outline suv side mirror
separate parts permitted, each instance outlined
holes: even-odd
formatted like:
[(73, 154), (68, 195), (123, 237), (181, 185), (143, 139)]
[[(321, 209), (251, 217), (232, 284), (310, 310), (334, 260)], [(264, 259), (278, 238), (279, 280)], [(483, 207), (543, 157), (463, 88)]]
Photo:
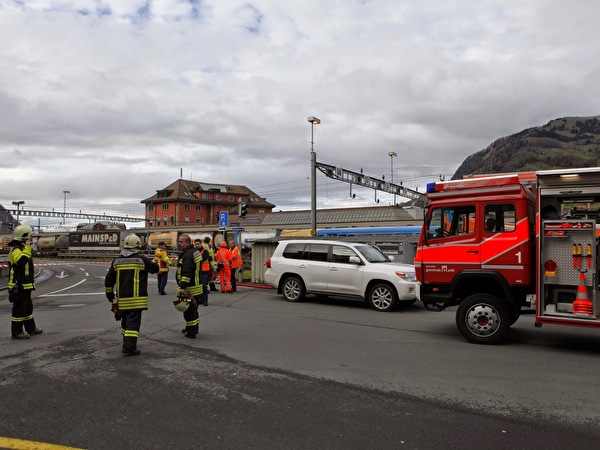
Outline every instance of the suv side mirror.
[(358, 256), (350, 256), (348, 262), (352, 264), (359, 264), (357, 265), (363, 264)]

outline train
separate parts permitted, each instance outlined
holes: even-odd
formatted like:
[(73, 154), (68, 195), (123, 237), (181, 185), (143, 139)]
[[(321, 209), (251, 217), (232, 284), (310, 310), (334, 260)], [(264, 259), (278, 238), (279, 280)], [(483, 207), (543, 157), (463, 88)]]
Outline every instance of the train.
[[(188, 234), (193, 242), (197, 239), (203, 240), (208, 236), (217, 247), (226, 237), (222, 231), (216, 230), (209, 230), (200, 232), (184, 231), (143, 231), (113, 229), (100, 231), (96, 230), (64, 231), (34, 233), (32, 240), (33, 252), (35, 256), (56, 257), (63, 255), (84, 254), (105, 255), (109, 256), (119, 254), (122, 248), (122, 242), (128, 234), (135, 233), (140, 238), (144, 252), (153, 253), (160, 242), (165, 242), (168, 252), (173, 253), (177, 251), (178, 239), (179, 235), (183, 233)], [(252, 232), (242, 237), (238, 232), (235, 241), (249, 247), (255, 239), (262, 237), (273, 237), (275, 233), (260, 233)], [(9, 253), (10, 249), (9, 244), (12, 239), (12, 234), (0, 235), (0, 253)], [(232, 234), (228, 234), (228, 240)]]
[[(143, 250), (148, 253), (153, 253), (159, 242), (165, 242), (168, 251), (172, 254), (176, 253), (179, 235), (183, 233), (188, 234), (192, 240), (210, 238), (217, 248), (223, 240), (232, 238), (244, 248), (250, 249), (257, 240), (300, 235), (307, 235), (311, 230), (290, 230), (264, 229), (236, 231), (230, 230), (225, 235), (222, 229), (215, 229), (199, 231), (168, 230), (146, 231), (126, 230), (115, 226), (105, 229), (95, 226), (85, 228), (81, 227), (76, 231), (62, 231), (34, 233), (32, 244), (34, 255), (38, 256), (57, 257), (63, 255), (87, 254), (101, 256), (105, 255), (109, 256), (119, 254), (122, 248), (122, 243), (127, 234), (134, 233), (140, 237)], [(369, 236), (382, 238), (387, 235), (405, 236), (418, 235), (421, 226), (389, 226), (385, 227), (364, 227), (332, 228), (317, 230), (316, 235), (324, 237), (329, 236), (364, 239)], [(12, 239), (11, 235), (0, 235), (0, 253), (7, 253), (11, 250), (8, 245)]]

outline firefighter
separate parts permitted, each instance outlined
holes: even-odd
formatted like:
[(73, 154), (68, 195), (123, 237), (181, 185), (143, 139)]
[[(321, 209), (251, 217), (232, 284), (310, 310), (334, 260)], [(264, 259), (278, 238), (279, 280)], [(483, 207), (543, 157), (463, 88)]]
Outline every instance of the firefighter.
[(227, 241), (222, 241), (220, 245), (220, 249), (216, 251), (215, 257), (219, 271), (220, 282), (221, 288), (221, 293), (232, 293), (231, 274), (231, 264), (233, 257), (230, 251), (227, 246)]
[(201, 270), (202, 292), (200, 296), (200, 301), (204, 306), (208, 306), (209, 281), (209, 277), (212, 276), (212, 271), (210, 257), (208, 249), (202, 245), (202, 241), (199, 239), (194, 240), (194, 247), (199, 250), (202, 258), (201, 263)]
[[(123, 339), (122, 353), (128, 356), (140, 354), (137, 345), (141, 323), (142, 311), (148, 309), (148, 273), (153, 274), (159, 271), (160, 266), (141, 253), (141, 240), (136, 234), (129, 234), (124, 241), (122, 254), (114, 258), (105, 278), (105, 291), (107, 299), (113, 304), (113, 310), (116, 320), (120, 317)], [(115, 305), (115, 294), (113, 290), (116, 284), (117, 289)]]
[(188, 308), (182, 313), (185, 321), (185, 327), (182, 331), (187, 338), (194, 339), (198, 332), (199, 324), (198, 303), (203, 292), (201, 276), (201, 271), (202, 257), (199, 250), (195, 248), (191, 241), (190, 235), (182, 234), (178, 240), (180, 253), (178, 258), (177, 267), (177, 272), (178, 294), (185, 291), (191, 293), (193, 300)]
[(238, 271), (237, 269), (242, 266), (242, 259), (241, 254), (238, 247), (238, 243), (236, 245), (232, 239), (229, 243), (229, 249), (232, 255), (231, 270), (231, 278), (232, 292), (237, 292), (237, 279), (236, 281)]
[(209, 277), (209, 281), (210, 291), (218, 291), (215, 284), (215, 280), (218, 273), (217, 268), (217, 264), (215, 258), (215, 253), (213, 245), (212, 245), (210, 237), (206, 236), (203, 242), (203, 246), (208, 249), (209, 253), (210, 261), (212, 272), (211, 276)]
[[(9, 300), (12, 304), (11, 332), (13, 339), (28, 339), (32, 336), (41, 334), (42, 330), (37, 328), (33, 316), (33, 304), (31, 296), (32, 290), (35, 290), (34, 275), (34, 271), (31, 242), (33, 231), (31, 227), (26, 225), (19, 225), (14, 230), (13, 235), (13, 239), (9, 244), (12, 248), (8, 257), (9, 269), (8, 290)], [(24, 327), (26, 333), (22, 332)]]
[(166, 245), (164, 241), (160, 241), (155, 251), (155, 256), (153, 261), (159, 265), (159, 270), (157, 275), (157, 279), (158, 289), (159, 295), (166, 295), (165, 288), (167, 284), (168, 280), (169, 270), (169, 266), (172, 264), (170, 259), (166, 250)]

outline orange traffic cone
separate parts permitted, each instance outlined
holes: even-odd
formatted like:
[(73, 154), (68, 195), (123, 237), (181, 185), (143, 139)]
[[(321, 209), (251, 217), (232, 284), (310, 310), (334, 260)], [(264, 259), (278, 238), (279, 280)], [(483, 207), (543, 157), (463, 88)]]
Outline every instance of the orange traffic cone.
[(580, 279), (577, 291), (576, 299), (573, 303), (573, 314), (583, 314), (587, 315), (592, 316), (593, 312), (593, 308), (592, 303), (588, 298), (588, 294), (587, 287), (585, 283), (585, 273), (580, 271)]

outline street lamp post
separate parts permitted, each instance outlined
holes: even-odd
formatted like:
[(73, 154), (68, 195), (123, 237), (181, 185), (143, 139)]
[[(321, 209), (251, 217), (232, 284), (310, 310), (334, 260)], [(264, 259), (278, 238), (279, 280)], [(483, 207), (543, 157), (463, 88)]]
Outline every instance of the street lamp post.
[(67, 198), (67, 194), (70, 194), (70, 191), (66, 190), (63, 191), (64, 196), (63, 211), (63, 225), (67, 224), (66, 223), (66, 212)]
[[(390, 156), (391, 166), (391, 182), (393, 185), (394, 181), (394, 177), (393, 160), (397, 157), (397, 153), (395, 152), (390, 152), (389, 151), (388, 156)], [(394, 191), (393, 200), (393, 204), (395, 207), (396, 203), (396, 195)]]
[(12, 201), (12, 204), (16, 206), (17, 208), (17, 215), (16, 220), (18, 225), (19, 223), (19, 214), (20, 216), (19, 210), (20, 206), (24, 205), (25, 201)]
[(307, 119), (310, 124), (311, 122), (311, 158), (310, 162), (311, 168), (311, 234), (312, 236), (316, 235), (316, 167), (316, 154), (314, 151), (314, 125), (317, 125), (321, 123), (320, 119), (310, 115)]

